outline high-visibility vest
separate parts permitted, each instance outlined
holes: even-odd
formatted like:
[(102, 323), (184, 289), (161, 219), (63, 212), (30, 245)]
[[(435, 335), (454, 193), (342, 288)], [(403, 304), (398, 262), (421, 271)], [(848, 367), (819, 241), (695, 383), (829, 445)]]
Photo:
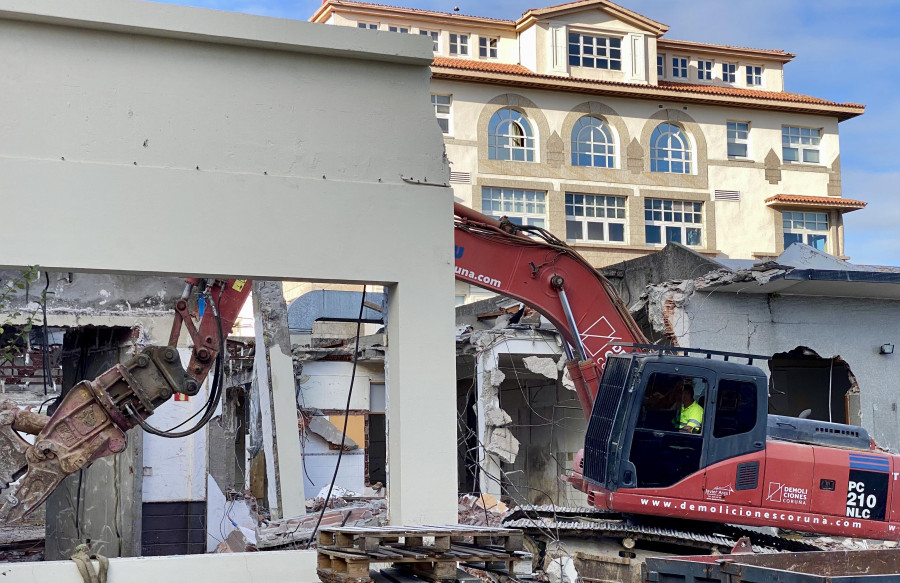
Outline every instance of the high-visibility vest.
[(684, 429), (689, 427), (698, 433), (702, 425), (703, 415), (703, 408), (695, 401), (686, 408), (682, 406), (680, 411), (679, 422), (679, 429)]

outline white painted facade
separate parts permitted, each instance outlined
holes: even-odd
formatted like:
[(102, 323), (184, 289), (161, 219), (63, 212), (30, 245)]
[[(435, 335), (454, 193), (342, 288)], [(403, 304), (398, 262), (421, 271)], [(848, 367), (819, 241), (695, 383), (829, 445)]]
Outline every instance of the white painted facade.
[[(456, 521), (453, 339), (442, 332), (452, 327), (451, 190), (405, 183), (404, 176), (439, 184), (448, 182), (439, 129), (434, 128), (427, 87), (430, 46), (424, 39), (385, 35), (375, 39), (359, 31), (175, 6), (120, 0), (91, 0), (83, 2), (1, 0), (0, 5), (0, 60), (4, 105), (0, 113), (0, 189), (12, 200), (41, 200), (44, 236), (34, 239), (31, 223), (9, 224), (0, 234), (3, 266), (37, 265), (60, 271), (87, 271), (375, 283), (386, 286), (389, 294), (387, 381), (389, 428), (390, 520), (395, 523), (439, 523)], [(282, 475), (300, 476), (299, 441), (284, 440)], [(206, 568), (192, 579), (225, 581), (229, 578)], [(294, 406), (294, 387), (283, 386), (276, 397)], [(225, 237), (236, 220), (244, 226), (239, 242)], [(189, 496), (206, 487), (205, 481), (185, 487)], [(364, 119), (366, 124), (340, 123), (341, 119)], [(266, 581), (278, 581), (277, 570), (266, 574)], [(162, 579), (185, 579), (188, 570)], [(380, 103), (378, 115), (371, 115), (371, 102)], [(298, 567), (292, 563), (289, 576), (296, 581)], [(426, 418), (415, 413), (426, 408), (434, 412)], [(27, 576), (43, 577), (40, 567)], [(309, 562), (308, 580), (316, 578)]]

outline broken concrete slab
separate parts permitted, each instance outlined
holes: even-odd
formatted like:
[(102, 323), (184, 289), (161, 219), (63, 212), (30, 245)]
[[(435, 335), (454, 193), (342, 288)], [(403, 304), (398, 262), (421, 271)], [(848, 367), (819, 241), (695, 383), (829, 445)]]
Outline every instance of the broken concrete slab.
[(494, 454), (501, 458), (504, 462), (510, 463), (514, 463), (519, 452), (520, 442), (515, 438), (510, 430), (506, 428), (495, 428), (490, 431), (488, 442), (485, 447), (486, 451)]
[(508, 413), (503, 410), (498, 408), (494, 408), (485, 412), (485, 421), (486, 425), (494, 427), (504, 427), (510, 424), (512, 420)]
[(340, 447), (343, 441), (344, 451), (359, 449), (358, 444), (348, 436), (344, 436), (341, 430), (340, 430), (326, 418), (322, 416), (312, 416), (307, 425), (308, 429), (312, 432), (321, 437), (331, 444)]
[(556, 380), (558, 379), (559, 369), (556, 361), (551, 358), (534, 356), (529, 356), (522, 359), (527, 369), (532, 372), (537, 374), (541, 374), (551, 379)]
[[(297, 544), (305, 546), (308, 541), (313, 538), (315, 526), (319, 518), (319, 511), (292, 518), (269, 522), (260, 527), (257, 532), (257, 546), (261, 549), (274, 549), (285, 546)], [(326, 510), (322, 518), (320, 527), (335, 526), (381, 526), (387, 523), (387, 501), (383, 499), (374, 499), (366, 502), (358, 502), (345, 507)], [(312, 539), (312, 547), (316, 546), (316, 541)]]

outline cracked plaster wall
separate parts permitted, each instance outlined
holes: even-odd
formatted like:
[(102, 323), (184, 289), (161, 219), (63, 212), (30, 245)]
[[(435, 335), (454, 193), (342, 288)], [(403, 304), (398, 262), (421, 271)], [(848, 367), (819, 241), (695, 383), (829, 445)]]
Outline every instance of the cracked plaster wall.
[[(900, 375), (900, 360), (897, 355), (881, 355), (878, 348), (885, 343), (900, 345), (900, 303), (888, 300), (756, 294), (712, 293), (703, 289), (694, 289), (695, 282), (671, 282), (649, 287), (648, 306), (656, 333), (669, 334), (681, 346), (770, 355), (805, 345), (823, 358), (840, 356), (847, 362), (859, 385), (862, 424), (881, 446), (900, 449), (900, 416), (895, 381)], [(769, 369), (763, 364), (762, 369), (769, 375)]]

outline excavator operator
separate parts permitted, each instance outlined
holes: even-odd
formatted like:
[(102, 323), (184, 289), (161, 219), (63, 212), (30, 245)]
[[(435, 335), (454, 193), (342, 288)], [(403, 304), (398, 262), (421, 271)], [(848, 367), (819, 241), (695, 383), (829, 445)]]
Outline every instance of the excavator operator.
[(678, 427), (681, 432), (688, 433), (701, 433), (703, 414), (703, 409), (694, 399), (694, 391), (692, 386), (684, 384), (682, 392), (682, 404), (679, 415), (678, 423)]

